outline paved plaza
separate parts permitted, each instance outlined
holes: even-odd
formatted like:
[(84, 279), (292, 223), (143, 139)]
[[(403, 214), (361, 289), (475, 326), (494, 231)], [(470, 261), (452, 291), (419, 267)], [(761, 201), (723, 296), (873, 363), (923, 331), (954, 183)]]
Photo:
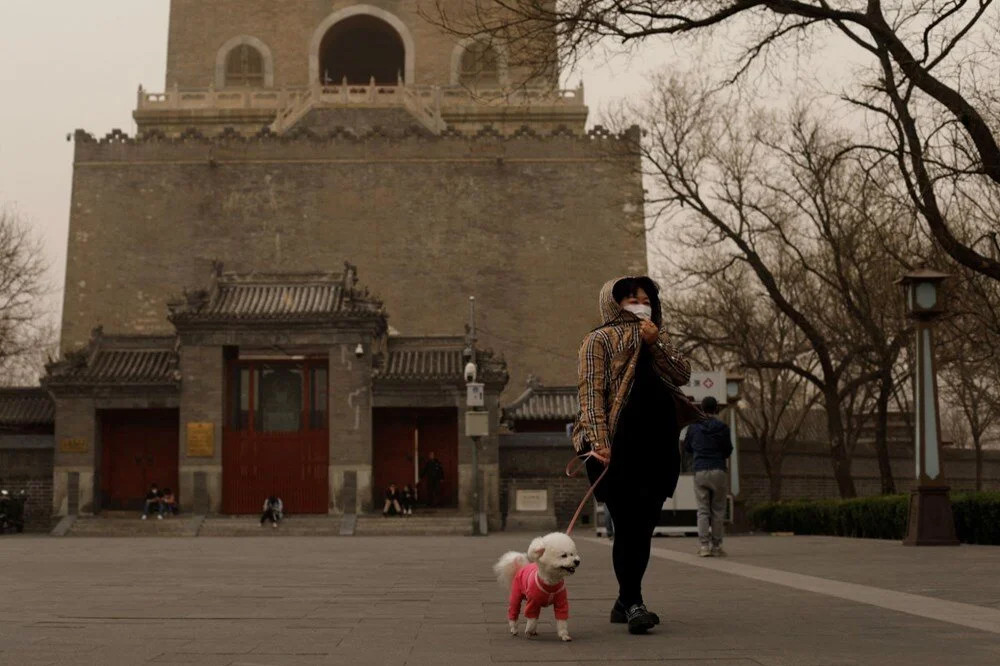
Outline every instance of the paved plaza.
[(739, 537), (728, 540), (729, 559), (697, 559), (693, 539), (657, 539), (645, 590), (647, 604), (666, 620), (654, 634), (636, 637), (606, 620), (614, 594), (608, 542), (577, 535), (584, 564), (570, 583), (572, 644), (557, 641), (550, 609), (545, 609), (538, 639), (510, 638), (505, 627), (505, 594), (491, 577), (490, 564), (507, 549), (525, 550), (530, 536), (370, 538), (92, 538), (0, 537), (0, 664), (202, 664), (206, 665), (377, 664), (528, 664), (593, 665), (606, 663), (795, 666), (865, 664), (1000, 664), (1000, 548), (970, 546), (914, 549), (890, 542), (813, 537)]

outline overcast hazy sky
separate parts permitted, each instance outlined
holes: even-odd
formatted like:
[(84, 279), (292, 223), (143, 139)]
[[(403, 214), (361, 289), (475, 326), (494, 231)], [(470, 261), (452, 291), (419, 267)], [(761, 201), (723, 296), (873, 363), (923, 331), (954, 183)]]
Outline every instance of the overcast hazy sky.
[[(65, 136), (79, 127), (100, 136), (115, 128), (135, 132), (131, 116), (139, 83), (149, 90), (162, 90), (164, 85), (169, 0), (0, 0), (0, 92), (0, 204), (14, 208), (36, 230), (45, 247), (54, 292), (49, 310), (58, 317), (64, 275), (72, 167), (72, 145)], [(649, 73), (672, 65), (685, 70), (695, 57), (662, 44), (645, 48), (642, 57), (616, 63), (586, 66), (568, 79), (573, 86), (583, 78), (592, 121), (614, 100), (639, 94)]]

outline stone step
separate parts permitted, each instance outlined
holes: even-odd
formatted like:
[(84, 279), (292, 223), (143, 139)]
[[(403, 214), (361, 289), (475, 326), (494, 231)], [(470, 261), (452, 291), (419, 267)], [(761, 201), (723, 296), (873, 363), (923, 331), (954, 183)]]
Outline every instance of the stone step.
[(471, 516), (467, 516), (455, 514), (437, 514), (426, 516), (391, 517), (387, 518), (379, 515), (358, 516), (355, 536), (405, 536), (464, 535), (471, 534)]
[(198, 536), (215, 537), (229, 537), (250, 536), (257, 537), (280, 536), (339, 536), (342, 518), (338, 516), (288, 516), (275, 529), (269, 522), (261, 526), (258, 516), (241, 516), (209, 517), (204, 520)]
[[(179, 537), (187, 536), (226, 537), (250, 536), (255, 537), (284, 536), (340, 536), (343, 516), (287, 516), (276, 529), (268, 523), (261, 527), (258, 516), (219, 516), (203, 517), (183, 516), (158, 519), (151, 517), (144, 521), (131, 514), (78, 517), (65, 536), (88, 537)], [(440, 512), (431, 514), (386, 518), (379, 514), (358, 516), (355, 531), (356, 536), (409, 536), (466, 535), (471, 533), (470, 517), (450, 512)]]
[(123, 518), (89, 517), (79, 517), (66, 532), (66, 536), (77, 537), (172, 537), (195, 536), (197, 529), (190, 516), (170, 517), (162, 520), (151, 517), (144, 521), (137, 517)]

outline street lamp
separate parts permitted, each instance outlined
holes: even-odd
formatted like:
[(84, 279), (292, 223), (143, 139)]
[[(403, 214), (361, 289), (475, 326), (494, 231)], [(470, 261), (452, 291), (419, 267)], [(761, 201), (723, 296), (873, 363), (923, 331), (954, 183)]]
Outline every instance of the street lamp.
[(944, 311), (942, 288), (948, 274), (926, 269), (920, 269), (903, 275), (898, 282), (905, 290), (907, 315), (916, 321), (915, 447), (915, 467), (917, 486), (911, 493), (907, 534), (903, 545), (957, 545), (953, 514), (943, 470), (939, 408), (933, 342), (933, 323)]
[(727, 375), (726, 384), (727, 405), (730, 419), (730, 432), (733, 449), (730, 459), (730, 492), (735, 498), (740, 492), (739, 459), (736, 407), (741, 397), (741, 385), (744, 379), (743, 375)]
[(473, 523), (472, 534), (478, 536), (485, 535), (487, 530), (485, 517), (482, 512), (479, 472), (479, 443), (481, 438), (489, 436), (489, 414), (485, 409), (485, 385), (477, 380), (478, 370), (476, 348), (475, 297), (469, 297), (469, 321), (466, 344), (463, 356), (466, 362), (463, 374), (467, 389), (466, 434), (472, 441), (472, 517)]

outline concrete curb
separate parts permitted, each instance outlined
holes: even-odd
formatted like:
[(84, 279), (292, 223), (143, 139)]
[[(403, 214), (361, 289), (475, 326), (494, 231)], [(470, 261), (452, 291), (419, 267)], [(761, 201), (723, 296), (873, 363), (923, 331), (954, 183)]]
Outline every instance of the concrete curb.
[(354, 536), (357, 523), (357, 515), (352, 513), (345, 513), (343, 516), (340, 528), (340, 536)]
[(50, 534), (55, 537), (65, 537), (76, 521), (77, 517), (76, 515), (67, 515), (62, 518), (52, 530)]

